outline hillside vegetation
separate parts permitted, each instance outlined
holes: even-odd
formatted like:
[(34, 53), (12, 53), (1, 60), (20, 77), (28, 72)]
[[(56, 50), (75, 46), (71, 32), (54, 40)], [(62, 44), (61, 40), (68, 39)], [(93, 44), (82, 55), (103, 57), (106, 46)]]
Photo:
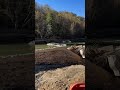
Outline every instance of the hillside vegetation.
[(55, 39), (53, 38), (58, 39), (66, 39), (79, 38), (84, 37), (85, 23), (85, 18), (78, 16), (75, 14), (70, 12), (64, 11), (58, 12), (54, 10), (50, 7), (48, 5), (44, 5), (44, 6), (36, 4), (35, 9), (35, 33), (37, 38), (44, 39), (48, 38)]

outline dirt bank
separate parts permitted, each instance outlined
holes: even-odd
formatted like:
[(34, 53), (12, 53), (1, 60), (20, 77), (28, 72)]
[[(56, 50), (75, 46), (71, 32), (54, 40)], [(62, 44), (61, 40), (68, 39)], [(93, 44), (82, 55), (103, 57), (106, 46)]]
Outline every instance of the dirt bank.
[(85, 82), (85, 66), (81, 65), (73, 65), (65, 67), (61, 68), (58, 68), (53, 70), (43, 71), (40, 72), (35, 75), (36, 79), (35, 84), (36, 86), (36, 90), (39, 90), (37, 89), (42, 90), (69, 90), (69, 86), (74, 83), (77, 82)]

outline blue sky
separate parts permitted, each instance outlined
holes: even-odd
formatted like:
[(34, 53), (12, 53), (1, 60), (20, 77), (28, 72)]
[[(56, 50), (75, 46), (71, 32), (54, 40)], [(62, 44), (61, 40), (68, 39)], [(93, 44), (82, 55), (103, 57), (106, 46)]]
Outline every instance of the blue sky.
[(85, 17), (85, 0), (34, 0), (37, 2), (42, 5), (48, 4), (51, 8), (57, 11), (65, 11), (72, 12), (78, 15), (78, 16), (82, 16)]

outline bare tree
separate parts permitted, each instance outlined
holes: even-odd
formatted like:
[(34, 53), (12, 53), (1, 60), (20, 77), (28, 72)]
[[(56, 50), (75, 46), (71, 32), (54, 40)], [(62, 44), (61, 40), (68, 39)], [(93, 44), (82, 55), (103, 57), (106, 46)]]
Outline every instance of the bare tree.
[[(32, 1), (33, 0), (7, 0), (6, 3), (7, 8), (5, 9), (5, 13), (11, 20), (11, 21), (14, 25), (14, 29), (15, 31), (18, 30), (18, 27), (22, 29), (23, 29), (24, 25), (25, 27), (27, 23), (28, 25), (28, 23), (32, 18), (34, 14), (34, 10), (32, 10), (32, 9), (34, 5)], [(23, 14), (25, 15), (22, 15)]]
[(45, 25), (46, 25), (45, 21), (43, 17), (44, 17), (44, 15), (38, 11), (36, 11), (35, 14), (35, 26), (36, 28), (35, 29), (38, 34), (39, 34), (41, 39), (43, 39), (46, 33), (45, 30)]

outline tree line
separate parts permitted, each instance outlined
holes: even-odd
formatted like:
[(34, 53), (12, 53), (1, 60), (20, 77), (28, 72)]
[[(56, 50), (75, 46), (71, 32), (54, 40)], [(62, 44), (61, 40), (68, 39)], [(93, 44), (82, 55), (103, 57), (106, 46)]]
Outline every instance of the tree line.
[(70, 12), (64, 11), (58, 12), (54, 10), (50, 7), (47, 5), (40, 5), (36, 3), (35, 6), (35, 34), (36, 36), (34, 37), (41, 39), (67, 39), (80, 38), (84, 38), (85, 30), (85, 18), (83, 17), (78, 16), (75, 14)]

